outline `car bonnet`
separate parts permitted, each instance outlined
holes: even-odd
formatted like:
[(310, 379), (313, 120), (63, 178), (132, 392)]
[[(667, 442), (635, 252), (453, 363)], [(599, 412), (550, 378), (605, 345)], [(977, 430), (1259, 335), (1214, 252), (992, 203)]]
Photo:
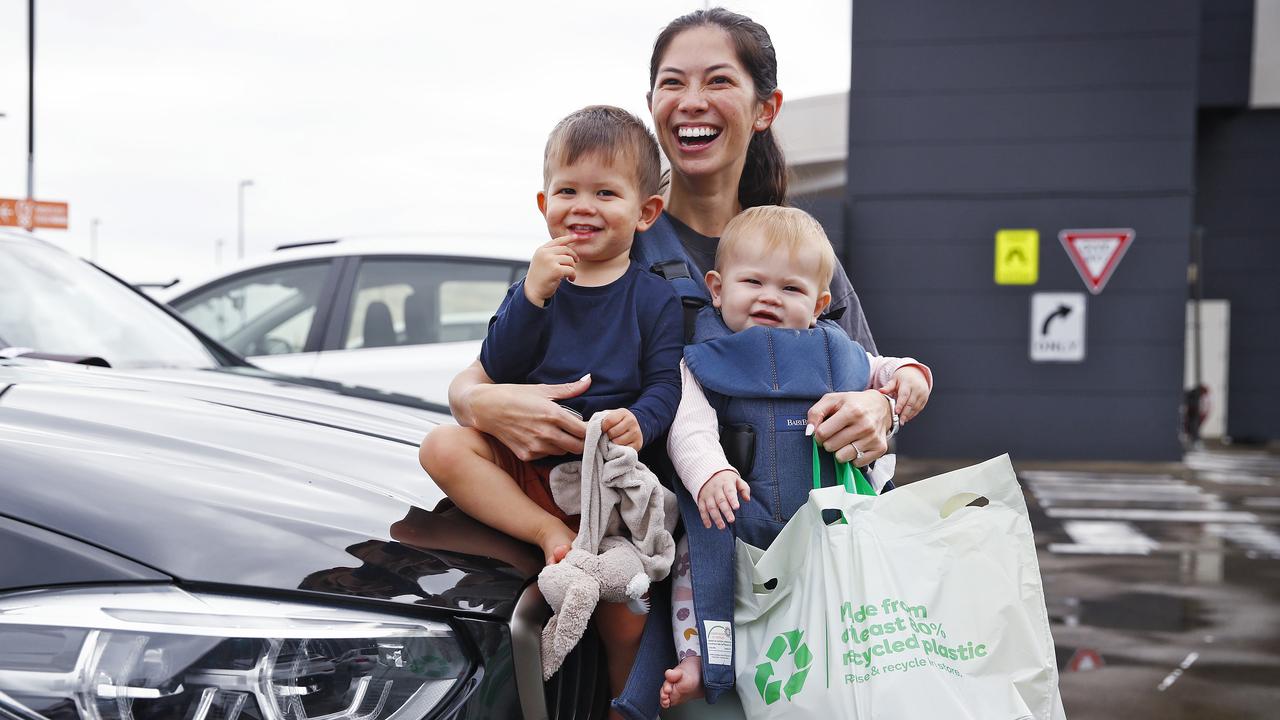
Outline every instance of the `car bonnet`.
[(0, 484), (4, 489), (3, 514), (106, 549), (188, 583), (352, 596), (483, 614), (508, 614), (523, 585), (539, 568), (531, 549), (469, 520), (455, 510), (437, 509), (444, 495), (417, 465), (416, 444), (434, 423), (397, 407), (345, 397), (335, 404), (268, 394), (214, 384), (210, 387), (84, 368), (0, 362)]

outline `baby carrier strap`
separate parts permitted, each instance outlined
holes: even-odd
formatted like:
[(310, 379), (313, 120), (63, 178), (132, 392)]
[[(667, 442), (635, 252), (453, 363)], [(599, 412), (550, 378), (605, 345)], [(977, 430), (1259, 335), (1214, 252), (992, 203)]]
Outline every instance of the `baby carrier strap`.
[(676, 482), (677, 502), (688, 542), (692, 576), (695, 586), (693, 598), (702, 664), (702, 679), (707, 702), (714, 704), (721, 694), (734, 688), (735, 674), (733, 661), (734, 626), (733, 622), (734, 582), (698, 582), (699, 574), (704, 579), (722, 575), (725, 568), (734, 568), (735, 536), (731, 527), (721, 530), (713, 526), (708, 528), (703, 525), (697, 504), (682, 483)]
[(710, 297), (703, 280), (692, 276), (694, 263), (689, 259), (670, 219), (663, 212), (648, 230), (637, 234), (632, 247), (632, 256), (641, 266), (671, 282), (681, 301), (684, 315), (684, 341), (688, 343), (693, 341), (697, 315), (702, 309), (710, 307)]

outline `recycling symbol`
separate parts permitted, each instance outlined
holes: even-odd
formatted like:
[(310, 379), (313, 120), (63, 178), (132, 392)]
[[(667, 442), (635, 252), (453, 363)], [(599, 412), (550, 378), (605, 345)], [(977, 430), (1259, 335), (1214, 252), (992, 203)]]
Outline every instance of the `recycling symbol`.
[[(757, 665), (755, 676), (755, 685), (766, 704), (774, 704), (784, 693), (789, 702), (803, 688), (813, 657), (808, 647), (802, 640), (803, 632), (797, 629), (787, 632), (781, 633), (773, 639), (765, 655), (768, 660)], [(775, 664), (781, 661), (784, 654), (790, 655), (792, 668), (790, 674), (784, 679), (774, 679)]]

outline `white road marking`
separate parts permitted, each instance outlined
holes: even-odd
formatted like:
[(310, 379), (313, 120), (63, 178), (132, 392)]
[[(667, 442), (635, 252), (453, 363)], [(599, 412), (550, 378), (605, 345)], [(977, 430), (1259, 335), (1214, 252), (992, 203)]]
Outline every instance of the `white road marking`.
[(1194, 451), (1184, 455), (1184, 464), (1191, 469), (1199, 471), (1249, 470), (1261, 473), (1280, 474), (1280, 458), (1263, 451), (1233, 451), (1229, 453), (1223, 453), (1204, 451)]
[(1191, 665), (1195, 663), (1199, 656), (1198, 652), (1192, 652), (1183, 660), (1179, 667), (1175, 669), (1163, 679), (1156, 689), (1160, 692), (1164, 692), (1178, 680), (1185, 671), (1189, 669)]
[[(1217, 494), (1206, 490), (1203, 481), (1224, 485), (1275, 486), (1280, 480), (1260, 473), (1280, 476), (1280, 458), (1264, 452), (1233, 453), (1197, 452), (1186, 455), (1185, 466), (1195, 471), (1195, 483), (1171, 474), (1107, 473), (1049, 470), (1023, 471), (1018, 477), (1048, 517), (1060, 520), (1071, 542), (1049, 544), (1049, 552), (1064, 554), (1143, 555), (1174, 549), (1179, 544), (1165, 545), (1141, 531), (1132, 523), (1203, 523), (1207, 535), (1228, 541), (1252, 557), (1280, 558), (1280, 533), (1260, 524), (1280, 523), (1280, 496), (1255, 496), (1227, 503)], [(1243, 504), (1244, 510), (1230, 510)]]
[(1161, 510), (1130, 508), (1050, 508), (1045, 511), (1049, 517), (1064, 519), (1084, 519), (1153, 522), (1231, 523), (1259, 523), (1259, 517), (1254, 513), (1238, 511), (1200, 510)]
[(1159, 548), (1159, 542), (1139, 531), (1133, 524), (1122, 522), (1077, 520), (1064, 522), (1062, 526), (1075, 543), (1054, 543), (1049, 546), (1050, 552), (1062, 554), (1103, 554), (1148, 555)]
[(1186, 484), (1183, 479), (1167, 474), (1109, 473), (1098, 473), (1074, 471), (1058, 471), (1019, 471), (1018, 476), (1024, 480), (1034, 482), (1044, 481), (1071, 482), (1086, 481), (1112, 483), (1135, 483), (1139, 484), (1160, 483), (1171, 483)]
[(1213, 523), (1205, 525), (1205, 531), (1243, 547), (1250, 555), (1257, 554), (1267, 555), (1273, 558), (1280, 558), (1280, 534), (1263, 527), (1255, 525), (1228, 525)]
[(1198, 471), (1196, 475), (1199, 479), (1217, 484), (1224, 485), (1269, 486), (1275, 486), (1277, 483), (1275, 479), (1268, 477), (1249, 473), (1208, 471)]

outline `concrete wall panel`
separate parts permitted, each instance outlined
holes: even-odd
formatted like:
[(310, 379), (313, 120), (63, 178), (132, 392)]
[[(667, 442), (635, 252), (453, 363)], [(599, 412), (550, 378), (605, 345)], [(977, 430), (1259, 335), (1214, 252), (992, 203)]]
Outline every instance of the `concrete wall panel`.
[(1072, 91), (1126, 88), (1179, 89), (1195, 90), (1197, 47), (1194, 24), (1185, 31), (1153, 36), (1135, 34), (1123, 38), (1087, 36), (1065, 40), (1030, 38), (1025, 42), (942, 44), (897, 46), (883, 45), (864, 47), (854, 46), (851, 91), (855, 106), (859, 96), (880, 95), (1000, 93), (1049, 90)]
[(984, 44), (1010, 39), (1075, 36), (1127, 36), (1185, 31), (1196, 24), (1198, 9), (1197, 3), (1179, 2), (1160, 3), (1158, 12), (1152, 12), (1151, 0), (1118, 0), (1109, 3), (1087, 2), (1062, 2), (1058, 0), (984, 0), (980, 2), (939, 2), (935, 0), (900, 0), (896, 2), (871, 2), (855, 0), (852, 35), (856, 46), (875, 44), (902, 44), (964, 40)]
[(1120, 139), (1141, 138), (1185, 139), (1194, 135), (1194, 117), (1184, 112), (1185, 94), (1182, 90), (1145, 89), (1125, 90), (1056, 91), (1029, 91), (1013, 94), (986, 94), (955, 97), (930, 95), (889, 95), (861, 105), (854, 99), (857, 109), (850, 119), (850, 140), (854, 147), (867, 144), (888, 145), (893, 143), (1072, 141), (1103, 138)]
[(1280, 129), (1280, 110), (1247, 110), (1201, 112), (1197, 176), (1196, 220), (1204, 229), (1204, 297), (1227, 299), (1230, 303), (1229, 392), (1227, 434), (1237, 439), (1280, 439), (1280, 303)]

